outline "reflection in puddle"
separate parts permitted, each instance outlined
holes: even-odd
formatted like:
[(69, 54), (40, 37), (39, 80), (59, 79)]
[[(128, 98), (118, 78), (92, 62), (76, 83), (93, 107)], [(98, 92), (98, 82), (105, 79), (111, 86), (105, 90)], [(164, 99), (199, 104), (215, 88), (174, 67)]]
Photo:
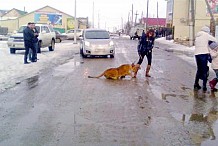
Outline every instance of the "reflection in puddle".
[(171, 114), (176, 120), (181, 122), (184, 126), (184, 128), (188, 130), (191, 138), (194, 144), (205, 145), (213, 145), (213, 143), (216, 143), (217, 145), (218, 139), (217, 141), (218, 129), (218, 120), (217, 122), (218, 117), (218, 113), (217, 109), (213, 108), (211, 108), (211, 109), (208, 113), (202, 114), (204, 113), (196, 113), (188, 114), (174, 113), (172, 112)]
[(32, 77), (31, 77), (27, 79), (26, 78), (27, 85), (29, 89), (35, 88), (37, 85), (38, 87), (39, 75), (37, 75)]
[(170, 94), (166, 94), (162, 93), (161, 96), (163, 100), (167, 100), (167, 97), (177, 97), (181, 98), (185, 100), (188, 100), (189, 95), (188, 97), (188, 95), (184, 95)]
[(76, 67), (83, 63), (84, 62), (78, 62), (73, 59), (69, 62), (61, 65), (56, 68), (55, 69), (53, 75), (56, 76), (65, 76), (74, 71), (75, 67)]

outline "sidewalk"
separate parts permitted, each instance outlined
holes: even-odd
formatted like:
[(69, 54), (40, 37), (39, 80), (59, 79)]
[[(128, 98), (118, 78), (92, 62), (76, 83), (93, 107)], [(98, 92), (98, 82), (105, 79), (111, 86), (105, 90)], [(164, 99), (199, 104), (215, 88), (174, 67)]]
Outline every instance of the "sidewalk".
[(182, 53), (186, 55), (191, 57), (194, 56), (194, 52), (195, 46), (191, 47), (189, 47), (175, 43), (174, 42), (173, 40), (166, 40), (166, 38), (159, 38), (155, 40), (155, 42), (154, 47), (158, 48), (163, 49), (169, 52), (175, 52)]

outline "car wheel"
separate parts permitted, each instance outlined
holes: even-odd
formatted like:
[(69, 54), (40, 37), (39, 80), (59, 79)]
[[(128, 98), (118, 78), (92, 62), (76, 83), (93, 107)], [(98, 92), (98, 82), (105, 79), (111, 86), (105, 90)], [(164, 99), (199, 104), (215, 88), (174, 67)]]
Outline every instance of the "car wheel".
[(83, 58), (87, 58), (87, 55), (84, 54), (82, 50), (81, 53), (81, 55)]
[(114, 55), (110, 55), (110, 58), (114, 58)]
[(10, 52), (11, 54), (15, 54), (16, 50), (15, 48), (10, 48)]
[(49, 48), (49, 51), (54, 51), (55, 45), (55, 41), (53, 39), (51, 42), (51, 46), (47, 47)]

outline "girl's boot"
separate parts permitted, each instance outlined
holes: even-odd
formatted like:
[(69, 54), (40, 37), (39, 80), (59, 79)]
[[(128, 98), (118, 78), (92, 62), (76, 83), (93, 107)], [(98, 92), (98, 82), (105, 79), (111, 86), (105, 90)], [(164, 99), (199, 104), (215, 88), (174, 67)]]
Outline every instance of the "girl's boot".
[(149, 73), (151, 66), (152, 65), (147, 65), (146, 71), (146, 75), (144, 76), (148, 77), (152, 77), (149, 75)]
[(215, 78), (209, 82), (210, 88), (211, 86), (211, 91), (215, 91), (214, 92), (218, 90), (215, 88), (215, 87), (217, 83), (217, 78)]

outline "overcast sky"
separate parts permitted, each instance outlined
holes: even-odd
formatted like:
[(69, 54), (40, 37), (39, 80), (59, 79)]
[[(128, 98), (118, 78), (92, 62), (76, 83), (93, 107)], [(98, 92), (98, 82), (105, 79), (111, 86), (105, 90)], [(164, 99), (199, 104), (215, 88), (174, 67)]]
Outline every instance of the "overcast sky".
[[(137, 9), (137, 13), (139, 14), (137, 18), (141, 17), (143, 11), (144, 16), (146, 16), (147, 2), (147, 0), (77, 0), (77, 17), (89, 17), (89, 21), (91, 22), (92, 20), (92, 15), (93, 1), (94, 3), (94, 14), (95, 18), (94, 22), (96, 27), (98, 26), (98, 15), (99, 17), (100, 23), (99, 23), (101, 28), (105, 28), (121, 27), (121, 18), (123, 18), (123, 23), (127, 22), (128, 18), (129, 11), (131, 16), (132, 3), (134, 5), (133, 10), (135, 15)], [(74, 6), (75, 0), (0, 0), (0, 9), (4, 9), (8, 10), (14, 8), (16, 8), (20, 10), (24, 10), (24, 6), (27, 12), (31, 12), (35, 10), (45, 6), (48, 5), (64, 12), (73, 16), (74, 16)], [(149, 16), (152, 17), (157, 17), (157, 1), (158, 1), (159, 5), (159, 18), (165, 18), (166, 16), (166, 1), (164, 0), (151, 0), (149, 2)], [(134, 15), (134, 19), (135, 21), (135, 17)]]

